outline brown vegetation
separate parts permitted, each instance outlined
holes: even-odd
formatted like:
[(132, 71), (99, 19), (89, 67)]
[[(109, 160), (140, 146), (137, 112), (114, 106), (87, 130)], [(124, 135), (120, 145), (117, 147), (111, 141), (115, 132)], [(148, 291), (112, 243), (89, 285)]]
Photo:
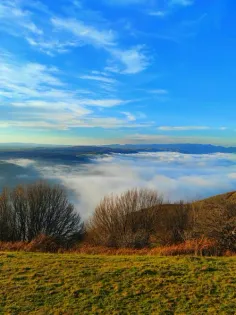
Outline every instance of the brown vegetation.
[(65, 243), (80, 239), (83, 232), (83, 224), (82, 226), (80, 215), (74, 211), (73, 205), (69, 203), (65, 190), (61, 187), (57, 186), (51, 186), (43, 181), (38, 183), (25, 186), (19, 186), (12, 190), (5, 189), (0, 196), (0, 240), (8, 242), (17, 242), (21, 241), (26, 242), (30, 242), (42, 234), (56, 238), (59, 241)]
[(227, 250), (236, 252), (236, 204), (231, 201), (225, 200), (227, 201), (221, 201), (217, 203), (211, 203), (201, 204), (198, 209), (194, 227), (195, 237), (198, 238), (202, 236), (215, 240), (217, 248), (219, 252), (224, 252)]
[(130, 190), (119, 196), (113, 195), (105, 197), (98, 206), (95, 211), (87, 226), (88, 239), (92, 244), (113, 247), (121, 247), (142, 248), (148, 246), (151, 234), (154, 232), (155, 227), (155, 223), (157, 220), (158, 212), (157, 207), (162, 204), (162, 199), (155, 191), (142, 189), (141, 190), (133, 189), (135, 190)]
[[(0, 196), (0, 250), (17, 250), (48, 252), (62, 252), (70, 250), (75, 252), (95, 254), (115, 254), (184, 255), (232, 255), (236, 252), (236, 202), (235, 193), (230, 193), (188, 204), (181, 202), (175, 204), (163, 203), (162, 197), (152, 190), (142, 189), (130, 190), (120, 195), (111, 195), (104, 198), (98, 206), (87, 224), (85, 230), (79, 214), (75, 212), (73, 207), (69, 202), (63, 188), (58, 186), (51, 186), (46, 183), (41, 182), (32, 185), (24, 186), (19, 186), (12, 190), (5, 189)], [(85, 241), (80, 242), (85, 235)]]

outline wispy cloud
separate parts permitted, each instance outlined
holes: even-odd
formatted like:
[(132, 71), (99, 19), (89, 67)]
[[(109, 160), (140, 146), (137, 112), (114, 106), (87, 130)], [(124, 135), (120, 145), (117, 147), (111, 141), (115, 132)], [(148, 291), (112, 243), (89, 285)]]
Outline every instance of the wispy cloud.
[(37, 35), (41, 35), (43, 34), (43, 30), (36, 25), (32, 20), (32, 16), (30, 12), (28, 10), (24, 9), (20, 6), (18, 1), (14, 0), (6, 0), (0, 3), (0, 29), (2, 29), (7, 32), (15, 36), (20, 36), (19, 32), (19, 28), (26, 32), (26, 34), (29, 33)]
[(42, 52), (47, 54), (51, 56), (54, 56), (55, 54), (68, 53), (71, 48), (79, 45), (77, 41), (65, 41), (63, 42), (58, 39), (46, 40), (43, 38), (35, 38), (28, 36), (27, 35), (26, 39), (29, 44), (33, 47), (36, 48)]
[[(143, 71), (149, 66), (150, 62), (149, 58), (147, 57), (143, 46), (137, 46), (130, 49), (120, 49), (115, 32), (111, 30), (99, 30), (90, 25), (86, 25), (82, 22), (77, 20), (70, 20), (54, 18), (53, 17), (52, 22), (55, 28), (64, 31), (68, 32), (74, 36), (73, 40), (77, 40), (81, 41), (81, 44), (85, 44), (103, 48), (107, 52), (110, 54), (113, 59), (111, 63), (113, 65), (106, 68), (108, 70), (125, 74), (135, 74)], [(117, 62), (119, 63), (117, 66)]]
[(147, 12), (148, 14), (148, 15), (156, 17), (163, 18), (167, 16), (168, 14), (168, 12), (167, 11), (155, 10), (151, 10)]
[(169, 0), (169, 5), (173, 5), (171, 6), (175, 5), (186, 6), (190, 6), (194, 4), (195, 0)]
[[(67, 130), (75, 128), (97, 128), (109, 129), (128, 128), (130, 129), (135, 128), (139, 128), (148, 127), (151, 125), (148, 123), (137, 123), (129, 118), (124, 119), (120, 119), (116, 117), (95, 117), (91, 116), (87, 117), (81, 117), (76, 119), (74, 115), (63, 115), (56, 116), (50, 112), (45, 114), (37, 115), (29, 115), (28, 117), (24, 117), (24, 120), (11, 120), (5, 121), (0, 119), (0, 128), (16, 128), (42, 130)], [(26, 120), (30, 118), (32, 120)]]
[(157, 128), (158, 130), (167, 131), (182, 131), (199, 130), (208, 130), (211, 128), (207, 126), (161, 126)]
[(155, 9), (152, 8), (146, 11), (147, 14), (154, 17), (160, 18), (164, 18), (170, 15), (172, 15), (175, 11), (174, 9), (179, 7), (180, 8), (188, 7), (194, 5), (195, 1), (196, 0), (168, 0), (170, 1), (166, 1), (161, 7), (160, 5), (158, 9), (153, 8)]
[(47, 65), (37, 63), (27, 62), (20, 63), (16, 62), (14, 58), (6, 53), (2, 53), (0, 56), (0, 84), (3, 91), (11, 93), (11, 98), (18, 97), (28, 98), (32, 96), (40, 95), (40, 93), (44, 92), (56, 87), (61, 87), (65, 85), (58, 76), (58, 72), (57, 68)]
[(226, 127), (218, 127), (220, 128), (215, 127), (215, 128), (207, 126), (160, 126), (156, 129), (163, 131), (193, 131), (208, 130), (212, 129), (213, 130), (219, 130), (223, 131), (227, 129)]
[(99, 30), (91, 25), (87, 25), (83, 22), (78, 20), (72, 19), (68, 19), (52, 18), (51, 22), (55, 29), (65, 31), (71, 33), (75, 36), (75, 38), (81, 41), (81, 44), (89, 44), (94, 45), (100, 47), (107, 47), (116, 45), (115, 41), (116, 37), (113, 31), (111, 30)]
[(109, 83), (112, 84), (117, 83), (117, 80), (114, 79), (110, 77), (98, 75), (83, 75), (81, 76), (80, 77), (80, 78), (85, 80), (96, 81), (105, 83)]
[(122, 112), (122, 114), (126, 116), (128, 121), (135, 121), (136, 120), (136, 116), (133, 114), (129, 112)]
[(169, 91), (165, 89), (155, 89), (151, 90), (148, 90), (149, 93), (159, 95), (165, 95), (169, 94)]
[(118, 99), (85, 99), (81, 99), (80, 102), (82, 105), (100, 107), (111, 107), (118, 106), (120, 105), (129, 103), (130, 101)]
[(148, 0), (103, 0), (103, 2), (109, 5), (124, 6), (146, 4)]
[[(12, 1), (6, 0), (5, 4), (0, 4), (0, 29), (2, 28), (7, 32), (25, 39), (29, 45), (43, 53), (53, 56), (56, 54), (67, 53), (73, 48), (88, 45), (98, 49), (103, 49), (107, 59), (110, 55), (112, 66), (108, 67), (113, 70), (116, 68), (118, 73), (129, 74), (135, 74), (141, 72), (147, 68), (150, 63), (150, 59), (147, 55), (143, 45), (138, 45), (131, 47), (123, 47), (120, 43), (120, 37), (119, 32), (113, 30), (105, 19), (94, 19), (95, 11), (88, 14), (88, 11), (84, 9), (81, 3), (80, 4), (80, 14), (68, 16), (58, 16), (51, 12), (44, 6), (35, 4), (34, 9), (37, 8), (40, 12), (44, 14), (44, 20), (40, 14), (40, 18), (31, 10), (33, 5), (26, 1), (27, 6), (24, 6), (22, 1)], [(74, 2), (74, 6), (78, 9), (78, 4)], [(86, 18), (83, 19), (83, 15), (83, 11)], [(126, 0), (123, 4), (127, 4)]]
[[(95, 113), (100, 109), (107, 109), (128, 104), (130, 100), (115, 98), (100, 98), (91, 91), (69, 89), (68, 83), (63, 81), (64, 75), (58, 68), (37, 63), (22, 62), (16, 61), (12, 55), (5, 52), (0, 54), (0, 80), (1, 90), (0, 97), (2, 101), (0, 105), (7, 104), (9, 116), (13, 114), (16, 119), (8, 121), (2, 117), (0, 119), (1, 128), (18, 128), (54, 130), (67, 130), (73, 128), (91, 128), (96, 127), (105, 128), (131, 128), (145, 126), (145, 123), (133, 124), (130, 118), (122, 119), (115, 117), (103, 117)], [(102, 83), (115, 82), (108, 76), (103, 75)], [(101, 79), (97, 74), (83, 79), (100, 80)]]

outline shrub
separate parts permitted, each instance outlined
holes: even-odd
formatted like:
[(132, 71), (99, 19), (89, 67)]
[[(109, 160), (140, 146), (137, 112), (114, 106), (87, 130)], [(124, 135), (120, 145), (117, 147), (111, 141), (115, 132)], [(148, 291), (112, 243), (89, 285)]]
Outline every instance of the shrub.
[(165, 204), (161, 206), (158, 212), (158, 219), (156, 222), (156, 227), (155, 231), (156, 241), (159, 245), (165, 245), (163, 246), (175, 244), (182, 243), (186, 240), (187, 234), (188, 229), (189, 231), (190, 225), (190, 215), (192, 208), (191, 204), (186, 204), (182, 202), (172, 204)]
[(37, 252), (48, 252), (55, 253), (59, 251), (60, 247), (60, 246), (57, 242), (57, 241), (54, 237), (41, 234), (42, 235), (39, 235), (27, 245), (27, 247), (28, 251)]
[(68, 246), (81, 238), (84, 232), (83, 225), (79, 214), (75, 212), (73, 205), (69, 202), (64, 189), (57, 185), (52, 186), (44, 182), (37, 182), (39, 183), (22, 186), (18, 186), (11, 191), (4, 190), (0, 197), (0, 240), (5, 241), (19, 241), (30, 242), (41, 234), (58, 238)]
[(0, 250), (3, 251), (27, 251), (27, 248), (28, 244), (24, 242), (0, 242)]
[(219, 252), (223, 253), (229, 251), (236, 252), (236, 204), (228, 201), (222, 201), (216, 204), (207, 204), (202, 206), (198, 211), (195, 227), (196, 236), (199, 238), (202, 236), (212, 239), (216, 242), (216, 245)]
[(158, 210), (158, 206), (162, 204), (162, 199), (155, 191), (140, 189), (141, 190), (133, 189), (135, 190), (130, 190), (118, 196), (112, 195), (104, 198), (95, 210), (94, 214), (88, 224), (88, 239), (92, 244), (113, 247), (127, 247), (138, 248), (147, 246), (151, 235), (155, 228), (155, 224)]

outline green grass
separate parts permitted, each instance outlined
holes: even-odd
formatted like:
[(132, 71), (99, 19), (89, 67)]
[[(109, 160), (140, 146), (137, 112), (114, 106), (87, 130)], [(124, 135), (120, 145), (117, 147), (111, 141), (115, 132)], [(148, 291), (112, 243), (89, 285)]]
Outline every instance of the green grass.
[(19, 252), (21, 253), (0, 253), (0, 314), (81, 314), (202, 314), (236, 314), (236, 258), (165, 257), (145, 256), (93, 256), (73, 254), (40, 254)]

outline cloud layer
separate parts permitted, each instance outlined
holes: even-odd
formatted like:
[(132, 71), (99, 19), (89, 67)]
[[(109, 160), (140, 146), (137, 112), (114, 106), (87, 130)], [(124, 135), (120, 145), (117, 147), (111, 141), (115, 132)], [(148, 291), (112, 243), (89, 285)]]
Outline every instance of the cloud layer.
[[(120, 193), (128, 189), (136, 187), (144, 187), (158, 190), (163, 195), (166, 200), (175, 201), (182, 199), (185, 200), (194, 200), (229, 191), (235, 190), (236, 184), (236, 156), (231, 154), (194, 155), (166, 152), (161, 153), (145, 153), (122, 155), (124, 154), (116, 154), (92, 159), (90, 164), (71, 165), (55, 164), (50, 163), (26, 160), (11, 160), (10, 162), (20, 167), (24, 168), (29, 180), (29, 173), (33, 171), (33, 181), (36, 175), (40, 178), (63, 184), (69, 191), (72, 199), (75, 203), (77, 208), (82, 214), (84, 218), (88, 217), (102, 198), (107, 194), (114, 193)], [(7, 183), (7, 176), (4, 181)]]

